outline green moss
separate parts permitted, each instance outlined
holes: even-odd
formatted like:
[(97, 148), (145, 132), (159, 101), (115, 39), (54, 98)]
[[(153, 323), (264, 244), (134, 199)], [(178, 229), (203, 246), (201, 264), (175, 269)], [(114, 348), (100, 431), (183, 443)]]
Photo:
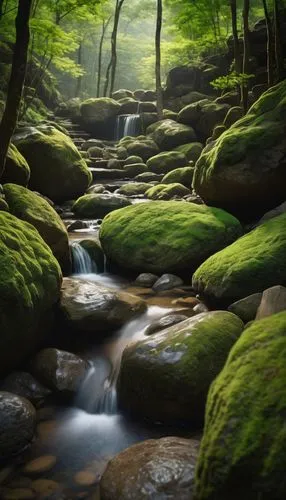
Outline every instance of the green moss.
[(53, 200), (58, 202), (75, 198), (85, 192), (91, 181), (92, 175), (84, 160), (70, 138), (58, 130), (53, 127), (47, 126), (41, 126), (37, 128), (22, 129), (24, 130), (16, 136), (14, 141), (17, 147), (26, 159), (30, 167), (31, 173), (29, 187), (34, 190), (38, 191), (47, 196)]
[(168, 152), (164, 152), (150, 158), (147, 162), (147, 166), (152, 172), (160, 174), (165, 174), (177, 168), (186, 166), (187, 162), (185, 155), (176, 151), (170, 151)]
[(191, 194), (190, 190), (181, 184), (177, 183), (170, 184), (160, 184), (150, 188), (146, 192), (147, 198), (154, 200), (167, 200), (172, 198), (176, 196), (182, 197)]
[(168, 119), (156, 123), (148, 127), (147, 131), (151, 136), (161, 150), (171, 150), (183, 144), (189, 143), (196, 140), (196, 135), (192, 127), (178, 123), (173, 120)]
[(187, 105), (181, 110), (178, 116), (178, 121), (186, 125), (191, 125), (195, 130), (198, 136), (203, 140), (205, 140), (212, 135), (213, 130), (216, 125), (222, 123), (230, 107), (228, 104), (220, 104), (206, 99)]
[(150, 184), (146, 183), (138, 183), (132, 182), (134, 183), (129, 183), (122, 186), (115, 193), (127, 196), (134, 196), (144, 194), (150, 188)]
[(239, 120), (226, 131), (219, 138), (210, 148), (206, 148), (197, 163), (193, 182), (194, 190), (208, 203), (212, 203), (230, 210), (235, 213), (251, 211), (252, 215), (256, 211), (265, 211), (268, 207), (277, 205), (286, 198), (284, 188), (286, 177), (284, 164), (281, 159), (284, 155), (285, 147), (284, 142), (286, 126), (286, 80), (264, 93), (243, 118)]
[(152, 337), (132, 345), (124, 351), (121, 368), (119, 384), (119, 401), (124, 408), (137, 414), (141, 417), (163, 422), (175, 422), (182, 420), (202, 423), (204, 418), (204, 412), (209, 386), (223, 367), (231, 348), (243, 330), (244, 326), (242, 321), (236, 316), (228, 312), (217, 311), (210, 313), (204, 313), (164, 330)]
[(20, 185), (27, 186), (30, 176), (30, 170), (29, 166), (27, 162), (23, 156), (18, 150), (14, 144), (10, 144), (7, 155), (5, 169), (3, 174), (1, 178), (1, 183), (12, 182)]
[(155, 142), (145, 137), (141, 138), (141, 139), (137, 137), (134, 141), (134, 137), (131, 141), (127, 141), (123, 144), (127, 149), (129, 155), (141, 156), (140, 157), (144, 160), (142, 161), (146, 161), (150, 158), (158, 153), (159, 153), (159, 149)]
[(179, 168), (172, 171), (168, 173), (163, 177), (162, 182), (163, 183), (167, 184), (172, 183), (179, 183), (191, 189), (194, 170), (194, 167), (182, 167), (184, 168)]
[(3, 197), (0, 197), (0, 211), (5, 211), (9, 212), (9, 207), (7, 203)]
[(126, 176), (129, 177), (134, 177), (145, 172), (148, 172), (148, 168), (145, 164), (141, 163), (137, 163), (135, 164), (129, 164), (124, 166), (124, 172), (126, 172)]
[(64, 273), (70, 272), (70, 255), (68, 237), (67, 231), (60, 217), (51, 205), (42, 197), (24, 187), (13, 184), (5, 184), (3, 187), (6, 200), (9, 206), (10, 212), (18, 218), (28, 222), (36, 228), (44, 240), (50, 247), (61, 266)]
[(100, 98), (90, 98), (86, 100), (81, 104), (80, 111), (82, 116), (86, 119), (92, 119), (99, 122), (103, 122), (119, 114), (121, 107), (119, 103), (113, 99), (106, 97)]
[(286, 281), (286, 263), (285, 259), (286, 245), (286, 235), (285, 231), (286, 223), (286, 213), (274, 218), (263, 224), (241, 238), (231, 245), (211, 257), (203, 263), (193, 276), (193, 284), (196, 289), (209, 296), (227, 301), (233, 301), (264, 290), (269, 287)]
[(0, 212), (0, 268), (1, 272), (0, 289), (0, 369), (2, 373), (15, 366), (43, 340), (43, 329), (38, 331), (39, 323), (51, 309), (58, 299), (61, 283), (61, 275), (60, 268), (50, 249), (43, 240), (36, 229), (31, 225), (18, 219), (7, 212)]
[(194, 143), (185, 144), (177, 147), (176, 150), (177, 151), (185, 155), (188, 161), (191, 161), (196, 162), (200, 156), (201, 153), (203, 149), (203, 145), (202, 144), (198, 142), (194, 142)]
[(285, 452), (286, 441), (285, 424), (286, 400), (285, 386), (286, 372), (285, 358), (286, 352), (286, 311), (253, 323), (242, 335), (231, 351), (226, 365), (212, 386), (208, 397), (205, 429), (196, 474), (196, 498), (203, 500), (217, 500), (241, 499), (280, 500), (286, 497), (285, 470), (286, 465)]
[(130, 201), (126, 198), (122, 196), (113, 194), (88, 194), (79, 198), (74, 204), (72, 208), (76, 215), (83, 217), (98, 218), (102, 218), (110, 212), (130, 205)]
[(100, 239), (106, 256), (121, 266), (140, 272), (152, 272), (156, 273), (171, 272), (194, 269), (210, 255), (235, 240), (241, 233), (241, 227), (239, 221), (232, 216), (222, 210), (201, 205), (197, 205), (180, 201), (157, 202), (137, 204), (117, 211), (110, 214), (104, 219), (100, 229)]

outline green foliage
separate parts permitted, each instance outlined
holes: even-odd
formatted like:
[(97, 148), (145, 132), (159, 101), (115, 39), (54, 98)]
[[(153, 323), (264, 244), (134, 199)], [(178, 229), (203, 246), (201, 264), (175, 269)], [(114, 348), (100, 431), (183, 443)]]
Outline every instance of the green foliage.
[(217, 78), (211, 82), (209, 83), (217, 90), (222, 90), (220, 91), (229, 90), (233, 90), (240, 86), (244, 86), (248, 84), (249, 80), (255, 77), (256, 76), (252, 74), (238, 73), (234, 71), (233, 71), (227, 75), (223, 76)]

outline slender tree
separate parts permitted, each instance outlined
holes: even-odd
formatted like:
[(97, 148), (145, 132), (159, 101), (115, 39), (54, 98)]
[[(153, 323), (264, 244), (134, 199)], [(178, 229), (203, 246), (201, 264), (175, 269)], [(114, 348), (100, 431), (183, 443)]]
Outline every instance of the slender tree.
[[(243, 65), (243, 74), (248, 74), (249, 68), (249, 56), (250, 52), (249, 41), (249, 20), (250, 0), (244, 0), (243, 11), (243, 26), (244, 42)], [(242, 104), (245, 114), (248, 109), (248, 81), (242, 83), (241, 90), (241, 96)]]
[(106, 97), (108, 90), (109, 82), (110, 80), (110, 86), (109, 95), (111, 96), (113, 92), (114, 88), (116, 71), (117, 61), (117, 36), (121, 10), (125, 0), (116, 0), (116, 4), (115, 8), (113, 29), (111, 37), (111, 56), (110, 61), (107, 68), (106, 76), (106, 80), (104, 88), (104, 94)]
[[(82, 86), (82, 75), (79, 75), (77, 78), (76, 88), (75, 93), (75, 97), (79, 97), (81, 92)], [(77, 62), (80, 67), (82, 65), (83, 41), (81, 40), (79, 44), (78, 51), (78, 53)]]
[(236, 73), (241, 73), (242, 69), (242, 60), (240, 50), (238, 33), (237, 22), (237, 1), (235, 0), (230, 0), (231, 14), (232, 27), (232, 31), (234, 47), (234, 64)]
[(156, 60), (155, 67), (156, 84), (157, 102), (157, 112), (159, 120), (163, 119), (163, 95), (161, 79), (161, 41), (162, 19), (162, 11), (163, 9), (162, 4), (162, 0), (157, 0), (157, 21), (155, 39)]
[(28, 54), (29, 40), (30, 33), (29, 28), (29, 22), (32, 0), (19, 0), (17, 14), (15, 22), (16, 28), (16, 39), (14, 49), (10, 79), (8, 87), (6, 103), (0, 127), (0, 177), (2, 176), (5, 166), (6, 158), (10, 142), (16, 126), (19, 113), (25, 78)]
[(97, 97), (100, 97), (101, 75), (102, 75), (102, 61), (103, 45), (105, 37), (106, 32), (112, 17), (111, 15), (107, 20), (102, 19), (102, 28), (99, 46), (98, 59), (98, 64), (97, 85)]
[(267, 66), (268, 84), (269, 88), (272, 85), (274, 80), (273, 75), (274, 54), (273, 53), (273, 34), (272, 23), (267, 4), (267, 0), (262, 0), (267, 31)]
[(280, 17), (279, 0), (274, 0), (274, 28), (275, 36), (274, 34), (275, 42), (275, 53), (276, 71), (276, 75), (277, 81), (281, 81), (284, 77), (284, 63), (283, 58), (281, 38)]

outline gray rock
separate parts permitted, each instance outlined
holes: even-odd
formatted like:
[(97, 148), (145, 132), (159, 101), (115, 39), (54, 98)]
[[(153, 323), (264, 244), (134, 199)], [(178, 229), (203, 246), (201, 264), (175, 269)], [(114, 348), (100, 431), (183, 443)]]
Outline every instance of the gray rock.
[(150, 288), (151, 288), (158, 279), (159, 278), (157, 275), (150, 273), (141, 273), (136, 279), (135, 281), (136, 285), (143, 287)]
[(26, 399), (14, 394), (3, 391), (0, 394), (0, 456), (1, 460), (4, 460), (23, 451), (31, 442), (34, 434), (36, 419), (36, 411), (32, 404)]
[(239, 317), (246, 323), (255, 319), (256, 313), (262, 298), (262, 293), (256, 293), (235, 302), (228, 307), (229, 311), (235, 314)]
[(282, 286), (279, 285), (266, 289), (263, 293), (261, 301), (255, 319), (261, 319), (265, 317), (270, 316), (279, 312), (286, 310), (286, 288)]
[(262, 224), (268, 220), (278, 216), (281, 214), (286, 212), (286, 201), (280, 205), (272, 210), (267, 212), (263, 216), (259, 221), (257, 225), (258, 225)]
[(163, 317), (149, 325), (145, 331), (145, 335), (151, 335), (171, 326), (175, 325), (189, 318), (188, 317), (188, 316), (181, 314), (170, 314)]
[(2, 381), (1, 386), (1, 391), (11, 392), (12, 393), (25, 398), (37, 406), (41, 402), (52, 392), (48, 388), (44, 386), (31, 374), (27, 372), (16, 371), (11, 373)]
[(171, 274), (163, 274), (155, 283), (153, 286), (153, 291), (158, 292), (166, 290), (170, 290), (174, 288), (179, 287), (184, 284), (183, 280), (179, 277), (175, 275)]

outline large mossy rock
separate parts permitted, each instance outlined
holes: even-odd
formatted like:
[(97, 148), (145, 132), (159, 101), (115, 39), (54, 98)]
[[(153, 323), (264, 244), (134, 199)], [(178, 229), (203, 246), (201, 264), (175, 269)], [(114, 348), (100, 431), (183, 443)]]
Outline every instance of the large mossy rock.
[(166, 120), (160, 121), (148, 127), (147, 131), (161, 150), (171, 150), (181, 145), (192, 142), (196, 141), (197, 139), (196, 135), (192, 127), (179, 123), (173, 120), (168, 119)]
[(122, 144), (125, 145), (126, 143), (126, 148), (129, 155), (135, 155), (140, 157), (146, 162), (150, 158), (159, 153), (159, 149), (156, 143), (152, 139), (142, 136), (142, 138), (131, 138), (131, 140)]
[(106, 97), (99, 98), (90, 98), (86, 100), (81, 104), (80, 111), (83, 118), (88, 120), (91, 119), (97, 122), (104, 122), (109, 119), (118, 115), (121, 108), (119, 103), (113, 99)]
[(206, 203), (224, 208), (235, 214), (241, 214), (249, 219), (256, 214), (263, 214), (268, 208), (272, 208), (285, 200), (286, 162), (286, 81), (283, 81), (263, 94), (250, 109), (244, 118), (235, 123), (230, 129), (223, 133), (215, 143), (211, 143), (203, 152), (196, 165), (193, 187)]
[(24, 186), (27, 186), (30, 176), (30, 169), (28, 164), (24, 157), (18, 150), (14, 144), (10, 144), (7, 155), (6, 160), (5, 169), (1, 179), (2, 184), (9, 182), (17, 184)]
[(163, 177), (162, 182), (163, 183), (167, 184), (174, 183), (178, 183), (182, 184), (187, 187), (190, 188), (192, 187), (192, 183), (194, 171), (194, 167), (185, 167), (181, 168), (178, 168), (168, 173)]
[(204, 99), (204, 100), (188, 105), (181, 110), (178, 116), (178, 121), (183, 124), (192, 126), (195, 130), (200, 140), (204, 141), (211, 136), (216, 125), (223, 122), (227, 113), (230, 108), (230, 106), (226, 104), (219, 104), (211, 100)]
[(232, 313), (221, 311), (207, 313), (203, 313), (184, 321), (142, 341), (134, 343), (126, 348), (123, 355), (119, 378), (118, 393), (120, 406), (132, 414), (136, 415), (154, 422), (174, 423), (181, 421), (203, 424), (205, 405), (209, 388), (212, 382), (223, 367), (231, 348), (243, 330), (244, 326), (242, 321)]
[(267, 499), (281, 500), (286, 497), (285, 469), (286, 465), (285, 447), (286, 443), (285, 427), (286, 395), (285, 383), (286, 375), (285, 355), (286, 351), (286, 311), (253, 323), (250, 327), (246, 329), (231, 351), (226, 365), (213, 384), (208, 396), (205, 429), (196, 474), (196, 500), (240, 500)]
[(3, 373), (15, 367), (20, 362), (43, 340), (45, 329), (42, 323), (48, 324), (52, 308), (59, 298), (61, 279), (61, 273), (59, 265), (50, 249), (33, 226), (26, 222), (20, 220), (6, 212), (0, 212), (0, 272), (1, 276), (0, 287), (0, 369)]
[(147, 167), (153, 172), (159, 174), (165, 174), (177, 168), (186, 166), (187, 162), (185, 155), (179, 152), (175, 151), (171, 151), (167, 152), (164, 152), (150, 158), (147, 162)]
[(37, 128), (26, 128), (14, 137), (13, 140), (19, 150), (28, 162), (31, 172), (29, 187), (49, 197), (54, 201), (59, 202), (76, 198), (85, 192), (91, 182), (92, 176), (84, 160), (70, 138), (66, 135), (55, 128), (50, 126), (40, 126)]
[(44, 198), (24, 187), (13, 184), (5, 184), (3, 187), (5, 198), (9, 206), (10, 212), (17, 217), (28, 222), (34, 226), (51, 249), (61, 266), (63, 272), (67, 274), (71, 271), (71, 259), (69, 247), (68, 234), (65, 226), (60, 217), (50, 204)]
[(121, 452), (110, 461), (100, 483), (100, 500), (145, 500), (149, 498), (165, 500), (175, 498), (179, 500), (193, 500), (194, 472), (198, 453), (199, 441), (177, 437), (166, 437), (159, 439), (152, 439), (138, 443)]
[(76, 215), (81, 217), (96, 218), (102, 218), (110, 212), (130, 205), (131, 203), (126, 197), (118, 194), (88, 194), (79, 198), (74, 204), (72, 208)]
[(212, 298), (229, 303), (233, 301), (264, 290), (274, 285), (286, 283), (286, 263), (285, 259), (286, 251), (286, 214), (283, 214), (266, 222), (242, 237), (231, 245), (210, 257), (199, 267), (193, 277), (193, 285), (197, 291)]
[(201, 154), (203, 149), (203, 144), (202, 144), (198, 142), (192, 142), (194, 143), (185, 144), (177, 147), (176, 150), (177, 151), (184, 154), (186, 157), (188, 161), (193, 161), (194, 163), (197, 161)]
[(120, 266), (139, 272), (152, 272), (156, 273), (175, 272), (186, 270), (193, 270), (210, 255), (234, 241), (241, 233), (241, 226), (238, 220), (223, 210), (179, 201), (166, 202), (162, 201), (158, 201), (150, 203), (134, 205), (114, 212), (105, 217), (100, 229), (100, 237), (103, 249), (108, 258)]

